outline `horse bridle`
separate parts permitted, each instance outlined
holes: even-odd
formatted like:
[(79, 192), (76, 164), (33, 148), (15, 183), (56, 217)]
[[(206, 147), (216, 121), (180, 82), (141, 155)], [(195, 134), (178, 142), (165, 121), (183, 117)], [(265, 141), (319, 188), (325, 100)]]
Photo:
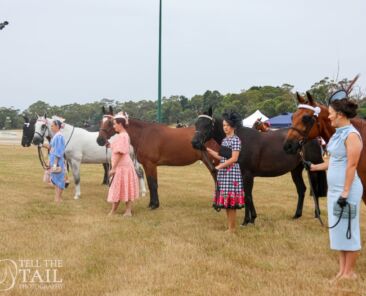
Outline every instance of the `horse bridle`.
[(312, 119), (311, 124), (307, 124), (306, 127), (305, 131), (303, 131), (293, 126), (290, 126), (289, 129), (296, 131), (301, 137), (302, 135), (302, 139), (299, 140), (299, 144), (301, 148), (308, 141), (308, 137), (312, 128), (313, 128), (315, 122), (319, 132), (320, 134), (320, 124), (318, 120), (318, 116), (321, 110), (318, 106), (316, 107), (304, 104), (300, 104), (297, 109), (308, 109), (312, 111), (313, 111), (313, 115), (311, 117)]
[[(105, 128), (101, 128), (100, 127), (99, 132), (103, 132), (104, 134), (105, 140), (108, 141), (108, 135), (113, 134), (111, 133), (113, 130), (113, 126), (107, 129)], [(111, 115), (105, 114), (107, 115), (103, 115), (103, 118), (107, 118), (109, 119), (114, 117)]]
[(195, 130), (196, 135), (197, 134), (201, 134), (202, 136), (200, 145), (201, 143), (202, 147), (206, 141), (212, 137), (213, 130), (215, 122), (215, 119), (212, 117), (208, 115), (204, 114), (200, 115), (199, 115), (197, 119), (202, 118), (206, 118), (210, 120), (212, 124), (210, 125), (210, 129), (207, 133), (203, 133), (200, 131)]

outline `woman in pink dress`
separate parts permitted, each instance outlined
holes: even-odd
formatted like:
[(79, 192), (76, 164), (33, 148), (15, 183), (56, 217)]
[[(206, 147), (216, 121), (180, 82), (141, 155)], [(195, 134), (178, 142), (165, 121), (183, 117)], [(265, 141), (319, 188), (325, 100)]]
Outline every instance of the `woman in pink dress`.
[(126, 127), (128, 124), (128, 117), (120, 111), (114, 118), (114, 130), (118, 133), (111, 144), (112, 155), (111, 160), (112, 168), (110, 171), (111, 182), (108, 194), (108, 202), (112, 203), (112, 208), (109, 215), (113, 215), (116, 211), (121, 200), (126, 203), (126, 209), (123, 216), (132, 216), (132, 204), (134, 200), (138, 198), (139, 195), (138, 178), (135, 171), (133, 163), (129, 155), (130, 143), (129, 135), (126, 131)]

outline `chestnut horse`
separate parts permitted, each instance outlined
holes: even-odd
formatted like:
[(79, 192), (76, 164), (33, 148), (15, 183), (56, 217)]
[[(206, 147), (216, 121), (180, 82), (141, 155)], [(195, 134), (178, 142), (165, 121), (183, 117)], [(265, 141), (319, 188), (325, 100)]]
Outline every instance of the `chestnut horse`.
[[(300, 105), (297, 111), (293, 113), (292, 126), (288, 131), (284, 148), (287, 153), (295, 154), (308, 139), (313, 139), (320, 136), (327, 142), (335, 131), (335, 128), (331, 126), (328, 109), (325, 105), (315, 102), (310, 93), (306, 92), (308, 101), (297, 93), (298, 102), (303, 105), (308, 105), (312, 107), (319, 107), (321, 112), (316, 116), (315, 111), (310, 109), (305, 108)], [(357, 172), (361, 180), (363, 187), (363, 194), (362, 198), (366, 205), (366, 151), (365, 147), (366, 139), (366, 121), (359, 118), (353, 118), (351, 121), (352, 125), (359, 131), (364, 145), (357, 168)]]
[[(154, 209), (159, 207), (157, 167), (162, 165), (173, 166), (183, 166), (191, 164), (201, 159), (210, 171), (215, 180), (216, 176), (212, 159), (208, 157), (207, 152), (203, 153), (192, 148), (191, 144), (191, 140), (195, 132), (194, 127), (180, 128), (171, 128), (162, 124), (146, 122), (141, 120), (129, 118), (129, 123), (126, 129), (130, 138), (131, 144), (134, 148), (137, 159), (144, 167), (150, 193), (150, 199), (149, 208)], [(102, 121), (97, 139), (97, 143), (101, 146), (105, 146), (107, 142), (115, 133), (113, 126), (113, 116), (106, 114)], [(218, 150), (218, 144), (211, 141), (210, 145), (212, 149)]]
[(268, 132), (270, 129), (270, 124), (268, 122), (264, 122), (263, 123), (262, 118), (258, 118), (254, 123), (252, 127), (253, 128), (261, 132)]
[[(239, 162), (243, 178), (243, 182), (245, 194), (245, 216), (242, 225), (246, 225), (254, 222), (257, 216), (252, 196), (252, 191), (255, 177), (276, 177), (291, 172), (292, 179), (296, 186), (298, 197), (297, 209), (293, 218), (298, 218), (302, 216), (303, 202), (306, 189), (302, 176), (303, 165), (299, 154), (291, 155), (284, 152), (283, 145), (288, 129), (281, 129), (264, 133), (260, 133), (251, 128), (242, 127), (235, 132), (243, 143), (238, 162)], [(192, 140), (192, 145), (195, 149), (202, 150), (205, 142), (213, 138), (217, 143), (221, 143), (225, 136), (223, 129), (223, 120), (212, 117), (212, 107), (208, 112), (198, 117), (195, 124), (196, 128), (196, 132)], [(321, 150), (319, 144), (313, 148), (309, 148), (307, 154), (305, 152), (305, 159), (310, 160), (314, 163), (318, 163), (323, 162), (321, 155)], [(320, 190), (315, 196), (323, 196), (326, 192), (323, 186), (314, 185), (314, 190)], [(326, 175), (321, 179), (324, 181)]]

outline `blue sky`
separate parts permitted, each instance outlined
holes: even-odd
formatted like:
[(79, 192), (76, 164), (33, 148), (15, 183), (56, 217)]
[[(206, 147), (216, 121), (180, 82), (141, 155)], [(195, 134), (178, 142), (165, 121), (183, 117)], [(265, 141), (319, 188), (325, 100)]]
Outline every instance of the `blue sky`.
[[(285, 83), (294, 84), (297, 91), (306, 91), (315, 82), (327, 76), (335, 79), (340, 63), (339, 78), (352, 78), (357, 72), (363, 74), (358, 82), (362, 88), (366, 88), (366, 41), (365, 37), (366, 19), (363, 15), (366, 10), (366, 1), (359, 0), (307, 1), (282, 0), (270, 1), (220, 0), (163, 0), (163, 82), (162, 91), (164, 96), (180, 94), (189, 97), (195, 94), (201, 94), (208, 89), (217, 90), (222, 93), (237, 92), (255, 85), (281, 85)], [(108, 98), (122, 101), (147, 99), (156, 100), (157, 94), (158, 15), (159, 0), (0, 0), (0, 22), (7, 20), (9, 24), (0, 34), (0, 106), (23, 109), (40, 99), (52, 105), (58, 105), (76, 102), (83, 103)]]

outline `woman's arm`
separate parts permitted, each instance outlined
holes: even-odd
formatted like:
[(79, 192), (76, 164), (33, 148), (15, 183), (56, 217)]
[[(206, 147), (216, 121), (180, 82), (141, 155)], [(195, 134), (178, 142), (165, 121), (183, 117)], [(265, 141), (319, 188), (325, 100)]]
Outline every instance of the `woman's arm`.
[(119, 153), (118, 152), (116, 158), (115, 156), (111, 164), (111, 169), (109, 173), (109, 175), (111, 175), (115, 174), (116, 170), (116, 168), (119, 162), (123, 156), (123, 154)]
[(355, 174), (361, 153), (362, 149), (362, 143), (359, 137), (356, 133), (350, 133), (345, 142), (346, 147), (347, 159), (346, 173), (344, 186), (343, 191), (341, 194), (342, 197), (348, 197), (350, 189), (351, 186), (355, 176)]
[(221, 169), (229, 166), (238, 161), (238, 156), (239, 158), (240, 151), (238, 151), (234, 150), (233, 152), (232, 150), (232, 157), (224, 162), (225, 163), (220, 163), (217, 167), (216, 165), (216, 169)]
[(329, 165), (329, 159), (327, 158), (325, 158), (323, 163), (317, 164), (311, 164), (310, 169), (312, 171), (320, 171), (327, 170)]
[(215, 151), (210, 148), (206, 147), (208, 148), (206, 148), (209, 154), (213, 157), (218, 160), (222, 160), (220, 159), (223, 157), (219, 156), (218, 152)]

